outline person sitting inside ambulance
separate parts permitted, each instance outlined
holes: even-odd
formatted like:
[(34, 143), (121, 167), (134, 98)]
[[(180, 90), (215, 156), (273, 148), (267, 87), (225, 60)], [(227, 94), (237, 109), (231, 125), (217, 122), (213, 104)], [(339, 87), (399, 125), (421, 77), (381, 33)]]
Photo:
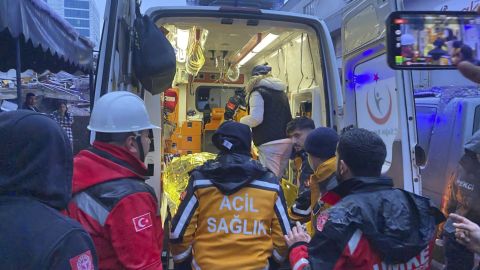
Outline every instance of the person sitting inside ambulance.
[(240, 119), (240, 122), (252, 127), (253, 141), (258, 150), (260, 162), (274, 173), (278, 177), (282, 176), (286, 167), (287, 167), (292, 147), (291, 140), (287, 137), (286, 130), (287, 125), (292, 119), (288, 98), (285, 92), (286, 86), (280, 79), (272, 77), (271, 73), (272, 67), (265, 65), (258, 65), (252, 71), (252, 79), (247, 83), (246, 90), (248, 97), (247, 109), (249, 114)]
[(287, 250), (283, 234), (288, 233), (290, 229), (284, 197), (277, 177), (257, 161), (251, 158), (251, 132), (249, 126), (233, 121), (227, 121), (222, 124), (213, 135), (212, 142), (220, 151), (216, 159), (208, 161), (204, 164), (192, 170), (186, 193), (173, 219), (170, 235), (170, 242), (176, 269), (263, 269), (276, 269), (286, 256)]

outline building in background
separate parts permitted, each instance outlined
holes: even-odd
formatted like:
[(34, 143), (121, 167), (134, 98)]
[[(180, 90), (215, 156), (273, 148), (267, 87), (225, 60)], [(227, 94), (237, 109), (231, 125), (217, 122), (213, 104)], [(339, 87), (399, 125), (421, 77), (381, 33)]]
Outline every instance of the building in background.
[(98, 49), (100, 38), (100, 17), (98, 9), (96, 5), (95, 0), (45, 0), (46, 3), (56, 12), (65, 19), (82, 35), (89, 38), (95, 45)]

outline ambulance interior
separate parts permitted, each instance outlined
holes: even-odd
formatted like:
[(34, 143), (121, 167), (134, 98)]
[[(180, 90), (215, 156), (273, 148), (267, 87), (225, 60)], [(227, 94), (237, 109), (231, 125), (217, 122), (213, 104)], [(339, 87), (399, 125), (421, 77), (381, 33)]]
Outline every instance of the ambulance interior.
[[(163, 136), (164, 140), (164, 154), (181, 155), (202, 152), (218, 152), (211, 143), (212, 134), (224, 120), (225, 105), (235, 92), (243, 89), (251, 78), (251, 71), (254, 66), (267, 63), (272, 67), (272, 75), (285, 82), (293, 116), (305, 115), (312, 118), (317, 125), (326, 125), (327, 119), (319, 42), (314, 30), (304, 25), (277, 21), (218, 18), (183, 18), (162, 18), (155, 23), (164, 32), (176, 51), (177, 65), (176, 77), (168, 94), (176, 96), (177, 104), (174, 110), (164, 112)], [(248, 112), (244, 110), (238, 110), (233, 120), (237, 121)]]

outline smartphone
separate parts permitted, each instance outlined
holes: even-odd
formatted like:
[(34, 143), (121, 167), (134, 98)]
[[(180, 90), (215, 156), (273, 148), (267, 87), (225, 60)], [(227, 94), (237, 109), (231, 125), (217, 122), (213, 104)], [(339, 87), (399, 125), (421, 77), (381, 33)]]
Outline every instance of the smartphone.
[(475, 64), (479, 64), (480, 54), (480, 17), (477, 13), (473, 12), (439, 11), (399, 11), (391, 13), (386, 22), (387, 26), (387, 57), (389, 66), (394, 69), (455, 69), (457, 64), (462, 61), (469, 61)]

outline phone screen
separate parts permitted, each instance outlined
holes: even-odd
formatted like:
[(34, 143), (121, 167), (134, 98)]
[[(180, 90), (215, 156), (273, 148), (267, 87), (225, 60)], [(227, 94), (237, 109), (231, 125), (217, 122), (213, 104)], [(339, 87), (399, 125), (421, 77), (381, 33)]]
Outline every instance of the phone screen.
[(479, 64), (480, 54), (480, 15), (470, 12), (393, 12), (387, 20), (388, 35), (387, 33), (388, 59), (389, 65), (395, 69), (453, 69), (460, 61), (469, 61), (475, 64)]

